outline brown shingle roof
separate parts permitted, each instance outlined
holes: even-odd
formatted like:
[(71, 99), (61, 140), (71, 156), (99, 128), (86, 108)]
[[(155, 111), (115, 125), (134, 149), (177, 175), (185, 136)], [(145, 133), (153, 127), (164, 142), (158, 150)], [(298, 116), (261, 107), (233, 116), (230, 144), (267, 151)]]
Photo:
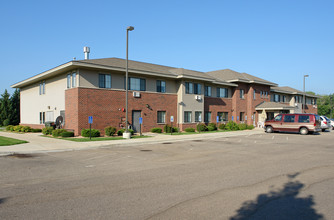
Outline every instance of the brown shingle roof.
[(292, 106), (290, 106), (286, 104), (274, 102), (264, 102), (262, 103), (261, 103), (255, 107), (256, 110), (265, 109), (294, 109), (294, 107)]

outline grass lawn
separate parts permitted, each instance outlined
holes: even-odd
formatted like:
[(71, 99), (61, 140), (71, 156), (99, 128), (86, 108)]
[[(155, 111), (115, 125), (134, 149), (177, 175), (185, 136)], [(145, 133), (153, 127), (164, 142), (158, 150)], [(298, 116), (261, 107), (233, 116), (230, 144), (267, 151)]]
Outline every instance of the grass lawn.
[[(58, 138), (58, 139), (70, 141), (79, 142), (83, 142), (96, 141), (100, 141), (117, 140), (121, 140), (124, 138), (121, 136), (116, 136), (114, 137), (93, 137), (92, 136), (91, 141), (89, 137), (77, 138)], [(132, 136), (131, 139), (144, 138), (148, 138), (152, 136)], [(54, 137), (42, 135), (43, 137), (47, 137), (52, 138)]]
[[(171, 135), (185, 135), (197, 134), (201, 134), (214, 133), (225, 132), (229, 132), (229, 130), (217, 130), (213, 131), (209, 131), (197, 132), (198, 131), (194, 132), (175, 132)], [(170, 135), (172, 134), (170, 133), (160, 133), (166, 135)]]
[(0, 136), (0, 146), (6, 146), (20, 144), (25, 143), (29, 143), (26, 141), (20, 140), (11, 138), (5, 137)]

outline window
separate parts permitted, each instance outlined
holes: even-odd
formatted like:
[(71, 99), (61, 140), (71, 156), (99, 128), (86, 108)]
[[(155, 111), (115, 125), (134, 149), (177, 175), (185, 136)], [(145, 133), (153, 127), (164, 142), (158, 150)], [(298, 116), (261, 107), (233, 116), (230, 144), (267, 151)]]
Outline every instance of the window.
[(99, 88), (111, 88), (111, 75), (107, 74), (99, 74)]
[(211, 97), (212, 93), (211, 90), (212, 90), (211, 86), (205, 86), (205, 96), (207, 96)]
[(211, 112), (205, 112), (204, 119), (205, 122), (207, 123), (211, 122)]
[(245, 117), (245, 112), (240, 112), (240, 118), (239, 116), (240, 121), (244, 121), (245, 120), (244, 115)]
[(45, 94), (45, 81), (41, 81), (43, 82), (40, 82), (39, 87), (39, 93), (40, 95)]
[(201, 84), (195, 83), (194, 84), (194, 94), (201, 94)]
[(165, 111), (158, 111), (157, 114), (157, 123), (165, 123), (165, 119), (166, 113)]
[(40, 117), (39, 115), (40, 120), (40, 124), (44, 124), (45, 122), (45, 112), (41, 112), (39, 113)]
[(285, 115), (284, 120), (284, 122), (294, 122), (295, 120), (295, 115)]
[(276, 94), (274, 94), (274, 102), (280, 102), (280, 95)]
[(157, 80), (157, 92), (165, 93), (166, 91), (166, 82), (165, 81)]
[(129, 89), (132, 90), (142, 91), (146, 91), (146, 80), (141, 78), (137, 78), (129, 77)]
[(202, 120), (202, 112), (200, 111), (196, 111), (195, 114), (195, 122), (201, 122)]
[(47, 111), (45, 115), (45, 118), (46, 122), (53, 122), (54, 120), (54, 112), (52, 111)]
[(186, 94), (193, 94), (193, 83), (189, 82), (186, 82), (185, 85), (186, 89), (185, 93), (186, 91)]
[(281, 121), (282, 119), (282, 115), (277, 115), (274, 120), (277, 121)]
[(218, 112), (217, 115), (219, 118), (219, 122), (226, 121), (228, 121), (228, 112)]
[(71, 74), (68, 74), (67, 77), (67, 88), (70, 88), (71, 86)]
[(268, 97), (268, 92), (266, 90), (265, 95), (265, 97)]
[[(255, 101), (256, 97), (256, 90), (254, 88), (253, 93), (253, 98)], [(262, 94), (262, 90), (261, 93)], [(262, 96), (263, 95), (261, 95), (261, 96)]]
[(244, 99), (244, 90), (242, 89), (240, 89), (240, 98), (243, 99)]
[(285, 102), (286, 102), (286, 96), (284, 94), (282, 97), (282, 101)]
[(74, 73), (76, 72), (72, 73), (72, 88), (76, 87), (76, 73)]
[(228, 98), (228, 89), (226, 88), (217, 88), (217, 97)]
[(264, 94), (263, 91), (260, 91), (260, 97), (262, 98)]
[(310, 122), (309, 115), (299, 115), (298, 120), (298, 122), (303, 123), (309, 123)]
[(316, 99), (312, 99), (312, 103), (310, 104), (316, 105)]
[(186, 123), (190, 123), (192, 120), (192, 112), (190, 111), (185, 111), (184, 114), (184, 122)]

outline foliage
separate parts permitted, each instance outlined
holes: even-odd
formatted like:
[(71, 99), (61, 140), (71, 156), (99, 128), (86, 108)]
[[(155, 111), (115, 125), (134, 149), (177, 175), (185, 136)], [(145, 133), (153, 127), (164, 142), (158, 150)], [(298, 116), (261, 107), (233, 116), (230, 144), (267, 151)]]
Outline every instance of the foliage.
[(247, 125), (247, 129), (250, 130), (254, 129), (254, 126), (252, 125)]
[(31, 132), (36, 133), (42, 132), (42, 129), (32, 129)]
[(107, 127), (105, 129), (105, 135), (109, 136), (113, 136), (116, 132), (116, 128), (111, 126)]
[(238, 129), (241, 130), (246, 130), (247, 128), (247, 124), (241, 123), (239, 124), (238, 125)]
[(10, 120), (9, 119), (5, 119), (3, 122), (3, 126), (8, 126), (10, 124)]
[(199, 125), (198, 123), (196, 127), (197, 131), (202, 131), (200, 132), (207, 131), (208, 130), (207, 126), (203, 123), (199, 123)]
[(13, 131), (14, 127), (13, 125), (10, 125), (6, 126), (6, 131)]
[(57, 129), (52, 131), (52, 136), (54, 137), (58, 137), (62, 135), (62, 133), (66, 132), (66, 130), (64, 129)]
[(10, 124), (17, 125), (20, 123), (20, 92), (17, 88), (12, 95), (10, 99), (10, 116), (9, 121), (10, 119)]
[[(118, 136), (122, 136), (125, 131), (125, 129), (120, 129), (117, 133)], [(127, 130), (131, 133), (132, 136), (134, 134), (134, 130), (130, 129)]]
[(178, 132), (178, 128), (177, 127), (173, 127), (173, 129), (170, 125), (166, 124), (163, 128), (163, 130), (165, 133)]
[(53, 130), (55, 129), (52, 127), (46, 127), (42, 129), (42, 133), (45, 135), (51, 135)]
[(225, 130), (226, 128), (226, 124), (222, 123), (223, 124), (219, 124), (219, 129), (221, 130)]
[[(91, 129), (91, 137), (100, 137), (100, 131), (96, 129)], [(81, 130), (81, 136), (86, 137), (90, 137), (90, 129), (85, 129)]]
[(11, 97), (7, 90), (5, 90), (0, 99), (0, 126), (2, 125), (6, 126), (11, 124), (14, 125), (18, 125), (20, 120), (20, 93), (18, 89), (17, 88)]
[(179, 132), (179, 128), (177, 127), (173, 127), (173, 132)]
[(188, 132), (195, 132), (195, 129), (193, 128), (186, 128), (185, 131)]
[(61, 133), (61, 137), (74, 137), (74, 132), (64, 131), (66, 132)]
[(31, 132), (32, 128), (31, 130), (31, 127), (27, 126), (24, 126), (21, 128), (21, 132)]
[[(334, 117), (333, 107), (334, 101), (334, 94), (330, 95), (325, 95), (320, 98), (317, 100), (318, 114), (320, 115), (324, 115), (328, 117)], [(332, 112), (332, 116), (331, 114)]]
[(3, 125), (4, 120), (9, 119), (10, 119), (10, 95), (7, 90), (6, 88), (4, 92), (1, 96), (0, 103), (0, 126)]
[(233, 121), (230, 121), (226, 124), (225, 129), (228, 130), (232, 131), (239, 130), (239, 127), (237, 123)]
[[(210, 130), (211, 129), (211, 131), (216, 130), (217, 130), (217, 126), (216, 123), (209, 123), (208, 125), (208, 129)], [(210, 126), (211, 128), (209, 129)]]
[(21, 132), (21, 131), (23, 127), (24, 126), (18, 125), (16, 126), (14, 126), (14, 131), (17, 132)]
[(151, 131), (153, 133), (162, 133), (162, 129), (157, 127), (158, 128), (152, 128)]

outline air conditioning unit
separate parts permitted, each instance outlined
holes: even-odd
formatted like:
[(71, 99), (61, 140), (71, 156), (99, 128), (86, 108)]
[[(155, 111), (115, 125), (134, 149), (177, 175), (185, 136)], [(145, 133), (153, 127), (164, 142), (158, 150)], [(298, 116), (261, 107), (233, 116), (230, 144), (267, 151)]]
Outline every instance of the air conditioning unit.
[(140, 92), (133, 92), (133, 97), (135, 97), (139, 98), (140, 96)]
[(195, 99), (199, 101), (203, 99), (202, 98), (200, 95), (196, 95), (195, 98)]
[(317, 108), (317, 106), (315, 105), (313, 105), (313, 108)]

